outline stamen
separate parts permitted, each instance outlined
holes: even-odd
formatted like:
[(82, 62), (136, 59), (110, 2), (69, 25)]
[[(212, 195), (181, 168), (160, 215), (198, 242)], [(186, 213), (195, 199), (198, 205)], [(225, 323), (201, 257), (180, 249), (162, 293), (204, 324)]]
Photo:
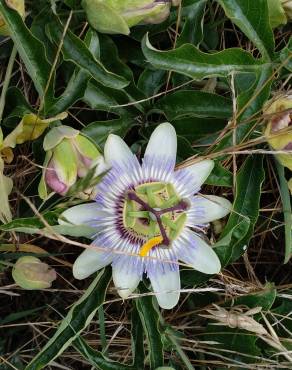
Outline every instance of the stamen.
[(140, 256), (143, 257), (147, 256), (148, 252), (153, 248), (158, 245), (162, 243), (163, 239), (163, 237), (162, 236), (158, 236), (149, 240), (145, 243), (142, 246), (139, 253)]

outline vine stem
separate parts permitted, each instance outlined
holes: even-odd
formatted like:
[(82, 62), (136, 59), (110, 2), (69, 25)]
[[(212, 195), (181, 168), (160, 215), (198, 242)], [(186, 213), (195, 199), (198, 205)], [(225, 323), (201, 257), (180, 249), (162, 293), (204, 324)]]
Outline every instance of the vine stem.
[(15, 45), (14, 45), (12, 49), (8, 64), (6, 71), (5, 78), (3, 84), (0, 100), (0, 123), (1, 125), (4, 110), (5, 104), (6, 95), (9, 85), (12, 73), (13, 67), (17, 53), (17, 49)]

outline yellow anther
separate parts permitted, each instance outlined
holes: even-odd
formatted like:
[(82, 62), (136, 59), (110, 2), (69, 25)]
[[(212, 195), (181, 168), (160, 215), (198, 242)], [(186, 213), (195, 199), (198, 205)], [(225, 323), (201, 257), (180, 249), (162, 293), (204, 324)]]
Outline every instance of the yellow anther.
[(158, 236), (149, 240), (145, 243), (141, 247), (139, 255), (142, 257), (143, 257), (147, 256), (148, 252), (153, 248), (158, 245), (162, 243), (163, 239), (163, 237), (162, 236)]

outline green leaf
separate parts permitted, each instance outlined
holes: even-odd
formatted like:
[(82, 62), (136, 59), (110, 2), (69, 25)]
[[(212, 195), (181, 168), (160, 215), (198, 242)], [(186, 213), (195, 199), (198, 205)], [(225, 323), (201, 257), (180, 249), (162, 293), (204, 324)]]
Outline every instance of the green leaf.
[[(18, 52), (26, 67), (28, 73), (32, 79), (40, 97), (45, 99), (45, 103), (50, 101), (53, 97), (53, 90), (54, 78), (51, 79), (51, 82), (46, 91), (47, 85), (51, 70), (51, 66), (46, 58), (44, 46), (38, 39), (34, 37), (23, 21), (20, 15), (15, 11), (7, 7), (4, 0), (0, 0), (0, 12), (9, 28), (11, 37), (16, 45)], [(44, 97), (45, 93), (46, 92), (46, 96)]]
[[(28, 217), (26, 218), (21, 218), (17, 219), (17, 218), (10, 222), (0, 226), (0, 230), (5, 231), (11, 231), (17, 228), (23, 227), (39, 229), (44, 227), (44, 223), (37, 217)], [(55, 224), (57, 222), (59, 213), (57, 212), (51, 212), (51, 211), (43, 214), (42, 216), (46, 222), (51, 225)], [(62, 209), (60, 209), (60, 214), (62, 211)]]
[(100, 272), (83, 295), (71, 308), (54, 335), (47, 343), (43, 349), (37, 354), (27, 366), (25, 370), (39, 370), (44, 368), (52, 361), (63, 353), (91, 322), (99, 307), (103, 304), (107, 287), (111, 278), (111, 272), (109, 268)]
[(290, 193), (285, 175), (284, 167), (278, 162), (276, 158), (275, 159), (276, 167), (278, 174), (280, 182), (280, 193), (283, 206), (284, 223), (285, 233), (285, 258), (284, 263), (287, 263), (290, 259), (292, 255), (292, 219), (291, 198)]
[(226, 125), (226, 119), (207, 118), (203, 117), (197, 117), (193, 115), (190, 116), (178, 118), (174, 120), (169, 116), (169, 120), (176, 130), (177, 134), (183, 137), (191, 142), (198, 141), (200, 143), (209, 145), (212, 144)]
[(214, 246), (216, 252), (220, 260), (223, 267), (224, 267), (230, 263), (234, 250), (237, 250), (237, 252), (242, 254), (245, 252), (246, 248), (245, 244), (242, 242), (246, 237), (251, 225), (250, 219), (247, 217), (243, 219), (230, 230), (227, 235), (221, 238)]
[[(88, 82), (91, 78), (91, 75), (86, 71), (77, 67), (69, 81), (64, 92), (63, 92), (61, 96), (56, 99), (54, 103), (50, 108), (48, 112), (49, 115), (55, 115), (65, 111), (73, 105), (77, 101), (83, 97), (87, 88)], [(97, 33), (90, 29), (87, 33), (85, 39), (85, 43), (91, 53), (97, 58), (100, 52), (99, 39)]]
[(145, 354), (144, 347), (144, 340), (143, 335), (140, 334), (143, 332), (143, 328), (136, 305), (133, 305), (131, 316), (132, 328), (131, 326), (132, 346), (134, 361), (133, 367), (136, 369), (143, 369), (144, 367)]
[(186, 116), (208, 117), (225, 118), (230, 118), (232, 115), (232, 104), (231, 100), (216, 94), (201, 91), (187, 90), (182, 90), (169, 94), (157, 101), (154, 107), (164, 112), (168, 120), (172, 121), (173, 120)]
[(166, 78), (166, 72), (161, 70), (145, 69), (144, 70), (141, 74), (138, 81), (138, 88), (142, 91), (143, 91), (146, 96), (149, 97), (154, 95), (157, 94), (161, 87), (165, 84)]
[[(117, 89), (121, 89), (128, 85), (128, 81), (121, 76), (115, 74), (107, 70), (100, 61), (98, 61), (82, 40), (75, 35), (68, 29), (63, 41), (62, 51), (64, 59), (72, 62), (89, 73), (92, 78), (104, 85)], [(50, 37), (56, 45), (59, 45), (62, 38), (63, 30), (64, 26), (57, 20), (46, 25)]]
[(269, 11), (267, 1), (268, 0), (216, 0), (223, 8), (228, 18), (232, 20), (258, 48), (264, 58), (267, 60), (273, 59), (274, 49), (274, 39), (269, 20)]
[[(158, 366), (163, 366), (163, 346), (161, 337), (162, 337), (159, 327), (159, 315), (157, 310), (153, 304), (153, 296), (142, 296), (136, 300), (136, 306), (145, 332), (148, 345), (149, 352), (150, 366), (151, 370), (155, 370)], [(146, 289), (141, 288), (141, 293), (147, 292)]]
[(283, 63), (285, 68), (292, 72), (292, 38), (290, 38), (288, 43), (286, 47), (281, 50), (280, 57), (281, 62)]
[(98, 110), (102, 110), (108, 112), (117, 113), (121, 115), (127, 114), (127, 109), (118, 107), (114, 108), (116, 106), (130, 102), (129, 101), (128, 97), (124, 91), (111, 89), (103, 86), (99, 84), (94, 81), (90, 81), (86, 89), (82, 100), (93, 109)]
[(210, 54), (201, 51), (191, 44), (185, 44), (179, 48), (167, 51), (160, 51), (156, 49), (151, 45), (147, 35), (144, 36), (142, 43), (142, 49), (145, 56), (150, 63), (158, 69), (169, 70), (188, 76), (194, 79), (199, 80), (208, 77), (213, 77), (217, 76), (222, 77), (226, 77), (232, 72), (254, 72), (263, 68), (262, 62), (253, 58), (251, 54), (241, 49), (233, 48)]
[(249, 156), (238, 173), (236, 179), (236, 197), (234, 203), (233, 209), (221, 236), (223, 237), (230, 233), (231, 230), (245, 220), (249, 220), (250, 222), (249, 228), (246, 234), (242, 237), (238, 243), (234, 245), (230, 245), (232, 252), (229, 263), (230, 263), (238, 259), (244, 252), (243, 247), (248, 244), (253, 232), (257, 220), (259, 215), (260, 200), (261, 194), (261, 189), (265, 176), (263, 165), (263, 157), (259, 155), (257, 156)]
[(203, 31), (204, 13), (206, 4), (206, 0), (196, 0), (190, 5), (183, 8), (183, 13), (185, 13), (185, 20), (183, 28), (177, 41), (177, 46), (180, 46), (186, 43), (190, 43), (196, 45), (194, 46), (199, 46), (203, 38)]
[(94, 122), (90, 124), (83, 129), (82, 130), (82, 134), (86, 136), (95, 142), (99, 146), (103, 147), (106, 140), (109, 134), (113, 133), (123, 137), (132, 126), (132, 121), (131, 117), (127, 116), (123, 116), (117, 119), (111, 120)]
[[(112, 38), (106, 35), (100, 34), (101, 58), (100, 60), (107, 69), (115, 73), (120, 75), (130, 82), (123, 92), (127, 95), (127, 101), (124, 103), (132, 102), (144, 99), (145, 97), (144, 93), (136, 87), (133, 72), (129, 66), (120, 58), (117, 46), (114, 42)], [(141, 104), (136, 103), (135, 106), (136, 109), (140, 109), (142, 112)]]
[(51, 236), (55, 234), (68, 235), (74, 237), (83, 237), (90, 238), (96, 233), (96, 229), (93, 228), (87, 225), (51, 225), (50, 228), (44, 227), (43, 223), (39, 219), (35, 218), (14, 220), (2, 226), (0, 226), (0, 230), (8, 232), (15, 232), (29, 234), (38, 234), (42, 235)]
[(73, 343), (74, 348), (91, 364), (94, 368), (104, 370), (135, 370), (138, 368), (131, 366), (125, 365), (118, 362), (112, 361), (104, 356), (101, 352), (95, 350), (91, 347), (88, 344), (82, 337), (78, 337)]
[(9, 112), (4, 121), (4, 125), (10, 127), (15, 128), (16, 126), (20, 121), (23, 117), (24, 115), (35, 112), (34, 111), (34, 110), (27, 102), (21, 91), (17, 88), (16, 87), (12, 87), (7, 90), (6, 101), (6, 107), (9, 108)]
[[(236, 143), (238, 144), (251, 135), (254, 134), (254, 130), (258, 122), (256, 118), (261, 112), (265, 103), (270, 95), (272, 80), (272, 67), (266, 64), (263, 68), (256, 72), (256, 79), (253, 85), (247, 90), (239, 94), (237, 98), (237, 110), (238, 112), (236, 134)], [(216, 152), (225, 148), (232, 148), (234, 144), (233, 141), (232, 132), (231, 132), (223, 138), (216, 147)]]
[(219, 186), (232, 187), (233, 185), (233, 176), (231, 172), (225, 168), (218, 162), (216, 162), (213, 170), (209, 177), (207, 178), (206, 183), (206, 184), (215, 186)]

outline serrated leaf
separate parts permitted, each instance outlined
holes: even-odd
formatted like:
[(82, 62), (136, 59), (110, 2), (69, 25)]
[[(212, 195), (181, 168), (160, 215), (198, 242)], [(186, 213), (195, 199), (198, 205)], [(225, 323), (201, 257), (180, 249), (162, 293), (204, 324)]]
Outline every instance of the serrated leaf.
[(187, 44), (175, 49), (167, 51), (161, 51), (154, 48), (151, 44), (146, 34), (142, 42), (142, 49), (145, 56), (150, 63), (158, 69), (169, 70), (188, 76), (194, 79), (200, 80), (207, 77), (226, 77), (232, 72), (255, 72), (258, 70), (263, 68), (263, 63), (260, 61), (255, 59), (247, 52), (241, 49), (233, 48), (210, 54), (201, 51), (191, 44)]

